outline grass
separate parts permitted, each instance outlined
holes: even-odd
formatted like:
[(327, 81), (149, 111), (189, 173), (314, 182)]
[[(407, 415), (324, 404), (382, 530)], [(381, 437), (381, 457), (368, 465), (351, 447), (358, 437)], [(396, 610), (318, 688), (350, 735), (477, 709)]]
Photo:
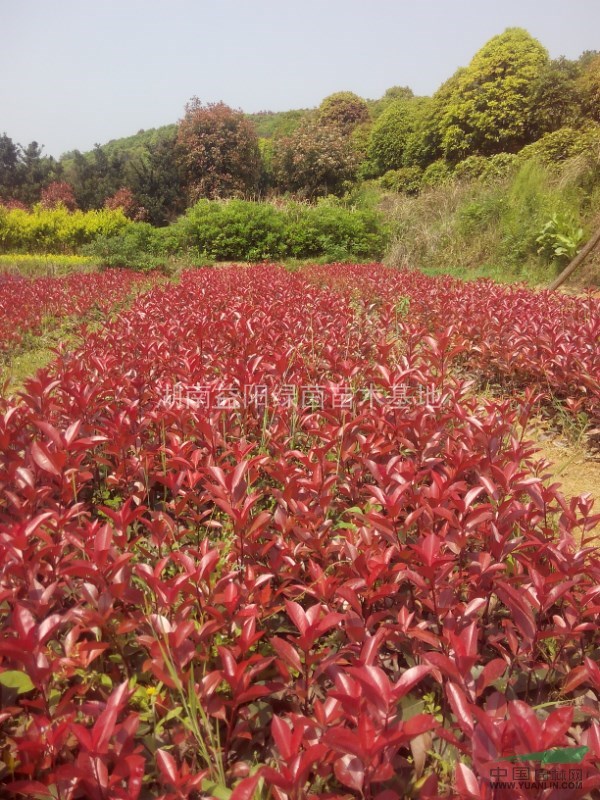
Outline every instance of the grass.
[(44, 326), (45, 330), (41, 335), (27, 337), (26, 344), (17, 351), (9, 352), (0, 357), (0, 394), (7, 397), (23, 388), (25, 380), (50, 363), (56, 355), (56, 351), (59, 346), (70, 348), (76, 347), (82, 340), (78, 332), (81, 325), (86, 321), (88, 330), (98, 329), (101, 325), (101, 321), (97, 319), (90, 322), (80, 318), (68, 318), (58, 321), (46, 320)]
[(0, 392), (8, 397), (23, 388), (25, 380), (50, 363), (55, 354), (54, 346), (45, 343), (41, 340), (39, 346), (14, 356), (6, 363), (0, 365)]
[[(560, 172), (532, 160), (524, 163), (510, 175), (492, 182), (477, 180), (455, 180), (443, 185), (426, 189), (417, 196), (385, 195), (383, 205), (395, 233), (384, 260), (392, 266), (415, 268), (432, 275), (444, 273), (465, 279), (488, 277), (498, 281), (524, 281), (536, 285), (549, 283), (568, 262), (568, 258), (555, 255), (551, 246), (540, 252), (539, 238), (546, 224), (556, 215), (569, 226), (584, 228), (584, 242), (595, 227), (600, 208), (600, 188), (598, 184), (598, 164), (580, 161), (565, 164)], [(600, 272), (596, 276), (584, 274), (589, 283), (600, 283)]]
[[(58, 347), (73, 349), (81, 343), (81, 328), (85, 324), (87, 333), (99, 330), (106, 320), (128, 306), (138, 294), (145, 292), (153, 284), (145, 281), (132, 288), (131, 292), (112, 307), (106, 316), (95, 307), (82, 317), (72, 317), (60, 319), (46, 318), (43, 322), (43, 332), (39, 335), (26, 335), (19, 349), (0, 354), (0, 396), (9, 397), (24, 387), (25, 380), (49, 364), (55, 358)], [(173, 282), (178, 279), (173, 277)]]
[(86, 272), (95, 271), (100, 265), (98, 259), (87, 256), (49, 254), (51, 255), (38, 255), (7, 253), (9, 254), (0, 254), (0, 272), (16, 273), (24, 276), (33, 278), (43, 276), (60, 276), (76, 272)]

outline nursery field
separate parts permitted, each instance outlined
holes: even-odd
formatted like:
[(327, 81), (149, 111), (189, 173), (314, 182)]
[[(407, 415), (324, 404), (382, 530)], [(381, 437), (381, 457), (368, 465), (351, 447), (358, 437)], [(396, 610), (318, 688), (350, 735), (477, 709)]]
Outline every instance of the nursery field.
[(101, 325), (107, 316), (126, 306), (138, 292), (142, 292), (161, 278), (153, 273), (144, 275), (132, 271), (109, 269), (101, 273), (71, 272), (60, 278), (48, 275), (27, 278), (17, 272), (0, 272), (0, 392), (5, 394), (51, 360), (57, 347), (65, 348), (77, 341), (77, 334), (85, 335), (84, 323), (93, 326)]
[(566, 497), (531, 440), (532, 424), (586, 427), (589, 453), (596, 452), (600, 422), (600, 299), (403, 272), (376, 265), (332, 264), (290, 272), (276, 265), (189, 270), (175, 283), (152, 281), (120, 313), (109, 313), (133, 288), (140, 275), (118, 271), (45, 279), (0, 278), (0, 354), (19, 347), (48, 318), (85, 317), (95, 302), (101, 304), (101, 322), (0, 402), (0, 797), (63, 800), (127, 800), (361, 798), (365, 800), (514, 798), (579, 799), (600, 796), (600, 515), (589, 496)]
[(123, 300), (135, 285), (147, 281), (147, 276), (138, 273), (114, 269), (100, 273), (96, 272), (87, 274), (73, 273), (60, 279), (46, 276), (31, 280), (13, 273), (0, 273), (0, 353), (5, 354), (26, 347), (28, 342), (65, 319), (82, 318), (92, 310), (105, 314), (116, 304)]

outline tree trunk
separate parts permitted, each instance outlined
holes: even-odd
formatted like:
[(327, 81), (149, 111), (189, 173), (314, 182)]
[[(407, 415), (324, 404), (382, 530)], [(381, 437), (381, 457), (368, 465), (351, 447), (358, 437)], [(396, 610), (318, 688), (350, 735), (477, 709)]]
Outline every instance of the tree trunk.
[(554, 290), (561, 286), (565, 281), (580, 265), (594, 249), (600, 241), (600, 228), (598, 228), (595, 233), (583, 248), (572, 260), (569, 264), (560, 274), (548, 287), (549, 290)]

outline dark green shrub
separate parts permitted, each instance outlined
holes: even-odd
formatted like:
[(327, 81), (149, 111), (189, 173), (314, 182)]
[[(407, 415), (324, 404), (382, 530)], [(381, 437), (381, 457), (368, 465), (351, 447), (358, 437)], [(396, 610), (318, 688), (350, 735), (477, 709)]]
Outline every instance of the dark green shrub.
[(457, 164), (455, 168), (454, 174), (457, 179), (467, 180), (471, 180), (479, 178), (485, 173), (488, 164), (488, 160), (485, 156), (472, 155)]
[(524, 148), (519, 152), (518, 157), (521, 162), (533, 158), (549, 166), (556, 165), (576, 156), (597, 153), (600, 148), (600, 126), (593, 123), (589, 123), (580, 129), (565, 127), (543, 136), (537, 141)]
[(223, 202), (202, 200), (187, 211), (185, 218), (178, 225), (182, 233), (185, 244), (197, 250), (199, 254), (215, 260), (235, 260), (258, 261), (285, 256), (285, 224), (282, 214), (269, 204), (238, 200)]
[(411, 167), (405, 167), (395, 170), (390, 170), (383, 175), (380, 179), (380, 185), (385, 189), (409, 195), (417, 195), (421, 188), (423, 174), (423, 170), (417, 166)]
[(422, 186), (439, 186), (450, 182), (452, 178), (452, 170), (444, 160), (439, 159), (428, 166), (425, 170), (422, 177)]
[(299, 258), (324, 257), (334, 260), (349, 258), (375, 258), (381, 256), (385, 246), (386, 236), (380, 215), (376, 211), (352, 209), (326, 200), (316, 205), (291, 203), (279, 209), (269, 204), (234, 200), (226, 203), (203, 200), (187, 211), (186, 216), (176, 224), (182, 246), (214, 260), (234, 260), (257, 261), (287, 257)]
[(147, 223), (132, 223), (120, 233), (111, 235), (101, 235), (92, 243), (83, 248), (83, 252), (98, 259), (103, 266), (110, 267), (128, 267), (133, 269), (148, 270), (164, 267), (168, 260), (169, 251), (165, 234), (166, 229), (157, 229)]
[(351, 258), (378, 258), (382, 256), (387, 240), (387, 234), (379, 214), (370, 210), (349, 209), (326, 202), (322, 202), (316, 206), (290, 206), (287, 211), (286, 242), (288, 255), (298, 258), (325, 257), (331, 260), (343, 260)]
[(454, 177), (458, 179), (471, 180), (477, 179), (481, 181), (489, 183), (507, 177), (511, 172), (515, 170), (519, 163), (518, 155), (510, 153), (499, 153), (489, 157), (480, 156), (476, 155), (470, 156), (457, 164), (454, 170)]
[(498, 153), (486, 159), (486, 166), (481, 178), (486, 182), (491, 183), (499, 179), (503, 179), (514, 173), (517, 169), (519, 165), (519, 160), (517, 154), (507, 153)]

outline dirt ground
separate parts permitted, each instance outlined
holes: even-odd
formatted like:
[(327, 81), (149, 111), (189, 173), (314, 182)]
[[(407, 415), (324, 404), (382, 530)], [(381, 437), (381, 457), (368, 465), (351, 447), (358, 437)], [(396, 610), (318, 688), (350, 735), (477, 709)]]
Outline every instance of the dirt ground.
[(537, 431), (534, 438), (540, 450), (540, 457), (549, 461), (551, 465), (548, 471), (554, 479), (562, 484), (562, 491), (567, 499), (583, 494), (591, 494), (595, 501), (594, 508), (596, 513), (600, 512), (600, 458), (591, 454), (583, 445), (577, 445), (559, 437), (546, 432)]

